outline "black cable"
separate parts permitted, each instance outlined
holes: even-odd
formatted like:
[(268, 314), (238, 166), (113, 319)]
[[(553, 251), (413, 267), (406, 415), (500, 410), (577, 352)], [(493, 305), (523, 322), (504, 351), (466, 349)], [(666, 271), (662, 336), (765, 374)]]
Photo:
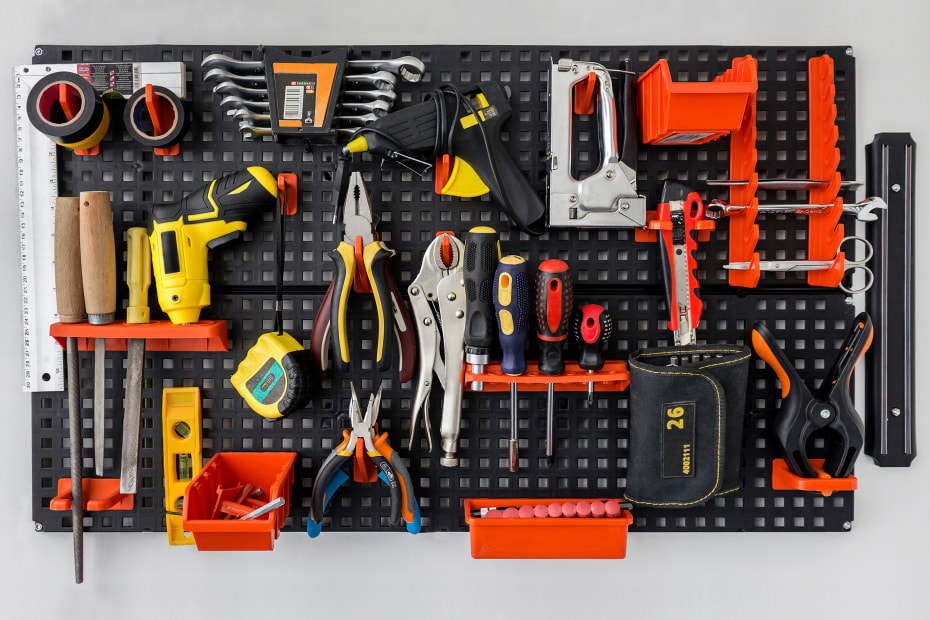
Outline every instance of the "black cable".
[(276, 253), (276, 285), (275, 292), (276, 296), (275, 307), (274, 329), (279, 336), (284, 334), (283, 325), (284, 262), (284, 246), (285, 224), (284, 214), (286, 210), (287, 200), (287, 183), (285, 183), (280, 198), (280, 203), (276, 211), (276, 231), (275, 235)]

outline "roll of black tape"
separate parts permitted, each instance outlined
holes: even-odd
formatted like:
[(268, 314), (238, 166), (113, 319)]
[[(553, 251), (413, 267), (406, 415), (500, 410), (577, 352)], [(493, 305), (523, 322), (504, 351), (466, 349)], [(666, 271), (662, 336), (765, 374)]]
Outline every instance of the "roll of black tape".
[(104, 137), (109, 126), (109, 112), (104, 102), (87, 80), (77, 74), (69, 72), (57, 72), (42, 78), (30, 91), (27, 101), (27, 114), (30, 121), (38, 130), (60, 145), (75, 150), (89, 149), (98, 144)]
[(152, 148), (167, 148), (179, 143), (187, 130), (187, 120), (182, 101), (173, 91), (161, 86), (152, 86), (154, 96), (157, 101), (156, 105), (162, 110), (167, 110), (167, 113), (159, 114), (158, 122), (152, 119), (146, 103), (146, 88), (140, 88), (127, 101), (124, 112), (124, 123), (127, 130), (135, 141)]

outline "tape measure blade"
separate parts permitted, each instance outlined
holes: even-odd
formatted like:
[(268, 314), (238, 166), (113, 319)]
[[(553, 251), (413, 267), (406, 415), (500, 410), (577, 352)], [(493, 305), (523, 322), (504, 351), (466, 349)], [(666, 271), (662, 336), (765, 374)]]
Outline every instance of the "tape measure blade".
[(29, 90), (43, 75), (34, 65), (15, 69), (14, 98), (15, 96), (18, 202), (20, 218), (20, 244), (23, 346), (23, 390), (27, 392), (46, 391), (60, 391), (64, 389), (63, 354), (61, 348), (49, 335), (50, 324), (57, 321), (54, 280), (54, 263), (48, 259), (54, 255), (54, 210), (58, 189), (56, 145), (31, 126), (25, 110)]

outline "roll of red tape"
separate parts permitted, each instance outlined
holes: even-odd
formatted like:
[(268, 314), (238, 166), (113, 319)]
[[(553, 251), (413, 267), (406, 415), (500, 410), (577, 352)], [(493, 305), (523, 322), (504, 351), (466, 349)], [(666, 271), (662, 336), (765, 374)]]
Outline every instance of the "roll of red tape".
[(169, 149), (179, 144), (187, 130), (187, 119), (182, 100), (173, 91), (161, 86), (151, 86), (152, 94), (152, 102), (146, 102), (147, 88), (138, 89), (127, 101), (124, 111), (124, 124), (131, 137), (142, 145), (155, 149)]

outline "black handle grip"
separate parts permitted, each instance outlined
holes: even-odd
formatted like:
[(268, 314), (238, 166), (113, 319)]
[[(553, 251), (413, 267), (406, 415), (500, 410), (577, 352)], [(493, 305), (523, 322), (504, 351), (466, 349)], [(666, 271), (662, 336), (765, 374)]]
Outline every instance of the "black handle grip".
[[(465, 243), (465, 259), (463, 271), (466, 297), (466, 320), (464, 337), (466, 360), (476, 357), (487, 358), (494, 341), (496, 328), (494, 315), (493, 298), (494, 275), (500, 258), (500, 244), (497, 232), (491, 227), (474, 227), (467, 233)], [(483, 363), (477, 360), (469, 363)]]
[(395, 255), (394, 251), (387, 248), (379, 241), (365, 247), (364, 252), (365, 266), (370, 282), (378, 316), (378, 340), (376, 352), (377, 367), (380, 372), (384, 372), (390, 369), (393, 359), (393, 306), (391, 289), (388, 283), (388, 260)]
[(564, 361), (562, 355), (563, 342), (568, 338), (568, 328), (574, 304), (573, 297), (573, 284), (568, 265), (561, 260), (548, 260), (540, 264), (537, 274), (535, 292), (535, 307), (541, 351), (538, 368), (541, 373), (547, 375), (557, 375), (564, 372)]
[(573, 329), (574, 335), (580, 346), (579, 367), (588, 371), (600, 370), (606, 364), (603, 349), (607, 344), (612, 333), (613, 321), (606, 309), (599, 305), (593, 304), (588, 304), (575, 314)]

